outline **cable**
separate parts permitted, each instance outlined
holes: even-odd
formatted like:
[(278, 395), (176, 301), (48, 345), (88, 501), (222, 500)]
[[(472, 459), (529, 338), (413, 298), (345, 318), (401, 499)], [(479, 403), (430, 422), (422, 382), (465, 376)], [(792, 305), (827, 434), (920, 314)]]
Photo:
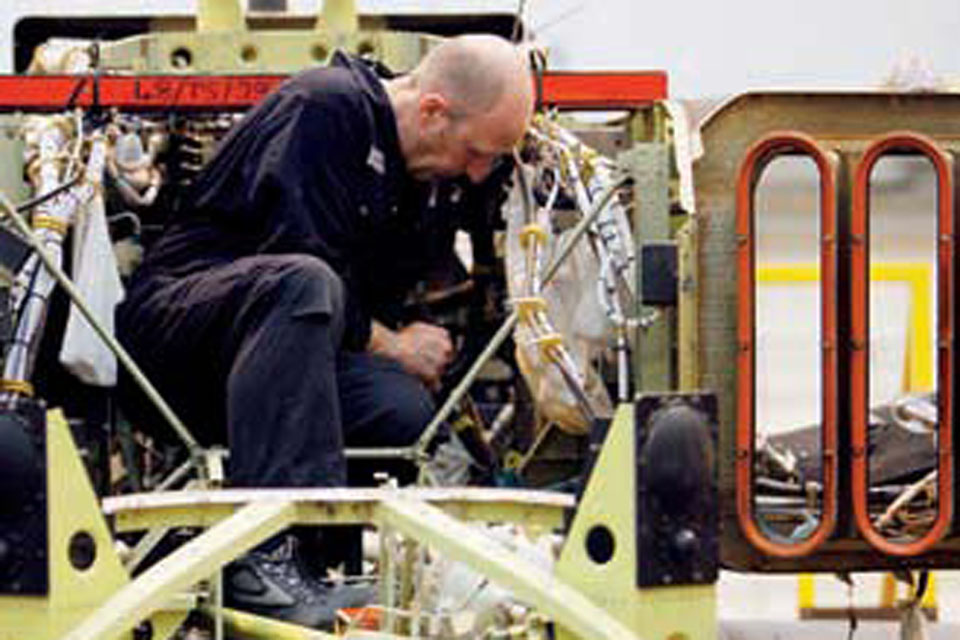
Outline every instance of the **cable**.
[(514, 20), (513, 28), (510, 40), (515, 43), (520, 42), (520, 38), (522, 34), (522, 29), (521, 25), (524, 13), (525, 12), (526, 0), (519, 0)]
[(924, 569), (919, 572), (918, 582), (915, 591), (914, 600), (917, 604), (921, 603), (928, 587), (929, 583), (929, 570)]
[(82, 172), (78, 171), (73, 178), (42, 195), (28, 200), (20, 204), (15, 207), (17, 213), (24, 213), (44, 203), (60, 194), (79, 183), (83, 177)]
[(125, 350), (111, 333), (105, 329), (90, 309), (70, 279), (48, 254), (47, 250), (42, 246), (26, 223), (16, 212), (16, 208), (2, 192), (0, 192), (0, 207), (6, 210), (7, 215), (27, 241), (48, 271), (61, 286), (93, 329), (107, 345), (154, 404), (184, 443), (193, 458), (202, 469), (204, 464), (204, 450), (146, 377)]

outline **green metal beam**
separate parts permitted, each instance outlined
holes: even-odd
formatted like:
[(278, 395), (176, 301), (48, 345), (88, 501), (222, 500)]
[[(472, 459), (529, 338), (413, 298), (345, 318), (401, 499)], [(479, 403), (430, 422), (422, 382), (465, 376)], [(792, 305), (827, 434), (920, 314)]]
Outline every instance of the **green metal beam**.
[[(642, 292), (643, 268), (642, 249), (646, 245), (670, 242), (669, 213), (670, 209), (669, 188), (669, 158), (667, 146), (661, 143), (637, 143), (627, 152), (621, 155), (621, 161), (628, 165), (635, 180), (635, 208), (634, 225), (637, 250), (636, 273), (638, 292)], [(658, 314), (652, 325), (638, 328), (634, 358), (635, 388), (637, 392), (650, 391), (668, 391), (674, 388), (671, 362), (673, 309), (644, 305), (641, 300), (640, 317), (645, 317), (649, 314)]]
[[(382, 489), (234, 489), (145, 493), (108, 498), (103, 501), (103, 512), (113, 518), (116, 531), (137, 531), (160, 527), (195, 526), (208, 528), (229, 517), (248, 503), (265, 500), (284, 500), (296, 504), (296, 521), (301, 524), (363, 524), (371, 521), (374, 507), (385, 496)], [(452, 516), (462, 519), (495, 522), (509, 522), (555, 530), (563, 526), (565, 512), (574, 506), (573, 497), (554, 492), (491, 488), (459, 488), (400, 489), (395, 493), (414, 499), (434, 503)]]
[[(248, 640), (336, 640), (342, 637), (333, 634), (314, 630), (304, 627), (228, 608), (221, 608), (221, 612), (226, 628), (232, 636), (242, 637)], [(214, 607), (206, 605), (199, 609), (205, 614), (213, 618), (217, 612)]]
[(623, 624), (572, 587), (537, 565), (517, 556), (497, 540), (483, 534), (478, 528), (464, 524), (428, 504), (399, 497), (384, 500), (376, 507), (379, 522), (459, 560), (514, 593), (520, 599), (531, 604), (555, 621), (585, 640), (638, 640), (638, 636)]
[(216, 572), (221, 566), (292, 523), (296, 514), (296, 507), (292, 502), (275, 500), (251, 503), (170, 555), (114, 594), (97, 612), (90, 616), (62, 640), (99, 640), (116, 637), (163, 607), (181, 591)]
[(197, 30), (203, 32), (221, 30), (245, 30), (245, 22), (240, 0), (198, 0), (197, 9)]
[(318, 19), (317, 30), (325, 28), (333, 35), (335, 39), (355, 33), (359, 31), (359, 23), (355, 0), (324, 0), (322, 10)]

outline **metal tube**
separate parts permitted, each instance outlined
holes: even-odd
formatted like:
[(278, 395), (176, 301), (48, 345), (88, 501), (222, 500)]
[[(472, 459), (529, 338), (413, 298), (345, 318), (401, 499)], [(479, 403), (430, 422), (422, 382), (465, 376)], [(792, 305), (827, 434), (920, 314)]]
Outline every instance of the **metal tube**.
[(447, 418), (466, 393), (485, 363), (492, 357), (509, 335), (518, 319), (518, 314), (515, 309), (505, 320), (459, 383), (451, 392), (444, 403), (434, 416), (413, 447), (415, 454), (418, 458), (423, 455), (427, 447), (441, 425)]
[[(229, 608), (221, 608), (220, 612), (227, 630), (236, 635), (252, 639), (289, 640), (331, 640), (341, 637), (332, 634), (310, 629), (297, 625)], [(199, 608), (201, 612), (213, 619), (217, 614), (217, 609), (210, 605), (204, 605)]]
[(631, 179), (629, 175), (625, 174), (615, 180), (602, 192), (592, 204), (592, 208), (587, 212), (584, 218), (580, 220), (571, 233), (570, 239), (547, 268), (543, 277), (544, 285), (548, 284), (573, 249), (576, 244), (604, 209), (617, 190)]
[(213, 630), (214, 640), (224, 640), (224, 609), (223, 602), (224, 598), (223, 579), (223, 570), (219, 568), (210, 581), (211, 594), (213, 602)]
[[(442, 423), (447, 419), (452, 411), (469, 389), (482, 367), (497, 350), (512, 330), (519, 317), (515, 309), (506, 319), (460, 382), (447, 398), (414, 446), (418, 457), (423, 455), (429, 443)], [(629, 175), (625, 175), (612, 182), (595, 200), (592, 207), (578, 223), (571, 233), (568, 241), (560, 250), (546, 269), (543, 278), (543, 286), (548, 284), (581, 238), (618, 189), (630, 179)]]
[[(40, 269), (39, 258), (32, 257), (17, 276), (14, 297), (14, 306), (18, 311), (14, 336), (4, 364), (3, 379), (11, 382), (26, 383), (30, 379), (46, 321), (50, 295), (56, 284), (50, 274)], [(66, 131), (53, 119), (46, 119), (43, 126), (37, 126), (37, 156), (27, 171), (34, 189), (40, 193), (46, 193), (58, 187), (63, 153), (69, 141)], [(45, 224), (35, 232), (38, 244), (46, 247), (52, 260), (59, 265), (62, 260), (62, 244), (68, 228), (74, 218), (79, 199), (75, 197), (45, 203), (36, 221), (43, 219)], [(14, 405), (20, 394), (15, 392), (3, 393), (3, 400)]]
[(23, 202), (15, 207), (18, 213), (24, 213), (48, 201), (79, 183), (83, 177), (83, 173), (77, 172), (72, 178), (40, 196), (35, 197)]
[(160, 492), (170, 489), (187, 475), (192, 467), (192, 461), (188, 460), (180, 465), (173, 471), (161, 482), (156, 486), (154, 490)]
[(416, 458), (413, 447), (408, 446), (406, 447), (363, 448), (346, 448), (345, 453), (346, 458), (367, 459), (388, 459), (405, 458), (413, 460)]
[(192, 457), (198, 460), (202, 460), (202, 449), (189, 431), (163, 399), (122, 346), (99, 322), (70, 279), (48, 254), (26, 222), (16, 212), (16, 208), (4, 193), (0, 192), (0, 207), (6, 210), (8, 216), (22, 236), (35, 252), (49, 272), (64, 289), (72, 301), (93, 329), (107, 345), (168, 422), (190, 451)]

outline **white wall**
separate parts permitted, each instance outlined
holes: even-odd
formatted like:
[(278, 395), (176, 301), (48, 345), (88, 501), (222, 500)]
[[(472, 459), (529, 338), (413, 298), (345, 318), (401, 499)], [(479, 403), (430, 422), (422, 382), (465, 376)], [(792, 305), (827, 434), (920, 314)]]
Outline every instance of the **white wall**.
[(779, 86), (814, 86), (825, 87), (874, 85), (883, 79), (896, 59), (908, 52), (927, 59), (936, 73), (960, 79), (960, 5), (954, 0), (722, 0), (655, 3), (634, 0), (528, 0), (532, 5), (532, 26), (545, 25), (539, 35), (553, 46), (553, 65), (565, 68), (655, 68), (668, 70), (672, 96), (691, 97), (738, 92), (748, 88)]
[[(776, 86), (869, 86), (881, 82), (897, 59), (912, 53), (927, 61), (936, 74), (960, 81), (960, 8), (956, 0), (719, 0), (657, 3), (634, 0), (525, 0), (529, 22), (552, 49), (552, 65), (558, 68), (591, 69), (663, 69), (669, 73), (672, 96), (693, 97), (737, 92), (749, 88)], [(28, 14), (73, 15), (101, 12), (111, 14), (192, 13), (195, 0), (0, 0), (0, 72), (10, 72), (10, 36), (17, 17)], [(522, 0), (356, 0), (361, 12), (490, 11), (514, 10)], [(312, 12), (319, 0), (288, 0), (292, 12)]]

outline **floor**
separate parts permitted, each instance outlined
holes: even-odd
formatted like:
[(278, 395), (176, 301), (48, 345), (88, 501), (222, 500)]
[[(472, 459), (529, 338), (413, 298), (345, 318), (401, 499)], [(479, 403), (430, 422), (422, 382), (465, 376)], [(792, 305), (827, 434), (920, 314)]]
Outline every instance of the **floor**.
[[(801, 621), (798, 615), (798, 577), (794, 575), (780, 575), (772, 576), (723, 572), (718, 585), (718, 616), (721, 621), (720, 640), (900, 640), (900, 626), (899, 622), (874, 622), (859, 619), (855, 632), (850, 636), (850, 623), (846, 620), (833, 622)], [(824, 574), (816, 577), (814, 583), (815, 605), (827, 607), (846, 607), (851, 602), (858, 607), (871, 607), (879, 604), (882, 582), (881, 574), (855, 574), (852, 592), (834, 576)], [(926, 624), (928, 640), (954, 640), (960, 637), (960, 571), (934, 571), (934, 585), (939, 622)]]

